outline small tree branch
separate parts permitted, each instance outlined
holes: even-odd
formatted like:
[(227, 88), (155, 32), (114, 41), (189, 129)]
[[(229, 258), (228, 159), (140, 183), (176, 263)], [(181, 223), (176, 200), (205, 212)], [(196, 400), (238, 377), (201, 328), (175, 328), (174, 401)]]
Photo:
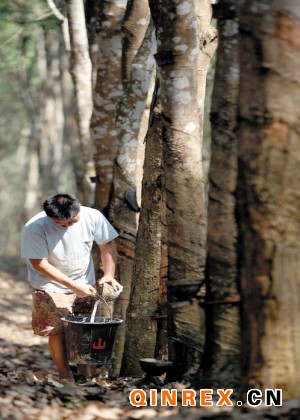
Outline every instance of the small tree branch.
[(69, 27), (68, 20), (60, 11), (55, 4), (53, 0), (47, 0), (47, 3), (49, 8), (52, 12), (55, 17), (59, 20), (62, 26), (62, 30), (65, 47), (65, 48), (67, 52), (71, 51), (70, 38)]
[(65, 18), (63, 14), (60, 11), (55, 4), (53, 0), (47, 0), (47, 2), (48, 6), (57, 19), (62, 23), (64, 22)]

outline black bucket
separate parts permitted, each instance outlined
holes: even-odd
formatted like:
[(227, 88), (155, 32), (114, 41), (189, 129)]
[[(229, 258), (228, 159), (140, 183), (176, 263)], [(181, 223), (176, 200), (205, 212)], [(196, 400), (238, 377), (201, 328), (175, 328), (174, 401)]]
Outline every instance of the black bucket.
[(67, 351), (69, 362), (77, 364), (85, 364), (100, 365), (109, 363), (112, 355), (116, 334), (119, 326), (123, 321), (123, 320), (116, 318), (95, 317), (94, 322), (90, 322), (90, 316), (75, 316), (71, 315), (63, 318), (67, 349)]

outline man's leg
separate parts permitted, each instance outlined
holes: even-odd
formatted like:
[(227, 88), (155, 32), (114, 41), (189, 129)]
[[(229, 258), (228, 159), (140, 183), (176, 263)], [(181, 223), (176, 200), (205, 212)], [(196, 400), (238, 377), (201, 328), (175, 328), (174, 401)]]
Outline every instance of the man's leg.
[(57, 367), (59, 373), (60, 379), (66, 379), (74, 382), (73, 374), (70, 370), (67, 355), (66, 347), (65, 338), (64, 334), (60, 334), (58, 335), (49, 335), (49, 342), (48, 342), (50, 354), (53, 360)]

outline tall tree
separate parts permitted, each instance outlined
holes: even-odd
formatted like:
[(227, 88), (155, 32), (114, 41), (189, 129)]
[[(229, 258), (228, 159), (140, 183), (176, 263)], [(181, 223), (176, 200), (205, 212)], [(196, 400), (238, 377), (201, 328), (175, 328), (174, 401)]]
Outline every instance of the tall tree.
[(92, 67), (92, 86), (93, 94), (95, 89), (97, 77), (98, 50), (99, 49), (97, 41), (97, 18), (99, 14), (99, 10), (100, 6), (99, 2), (95, 0), (85, 0), (85, 11), (87, 31), (89, 44), (89, 50), (91, 59)]
[(70, 70), (74, 84), (75, 90), (76, 107), (79, 131), (79, 136), (83, 163), (84, 175), (81, 189), (83, 193), (82, 201), (86, 204), (92, 204), (93, 199), (92, 194), (93, 191), (90, 180), (90, 176), (94, 174), (94, 166), (90, 130), (90, 123), (92, 112), (92, 67), (90, 58), (87, 33), (84, 10), (83, 0), (66, 0), (69, 25), (71, 50), (70, 63)]
[[(74, 12), (75, 18), (71, 18), (72, 22), (70, 27), (68, 17), (61, 12), (53, 0), (47, 0), (48, 6), (53, 14), (60, 24), (61, 28), (61, 34), (56, 34), (60, 40), (58, 60), (59, 61), (58, 68), (54, 74), (59, 76), (61, 87), (60, 87), (63, 104), (63, 111), (58, 114), (64, 120), (63, 135), (64, 140), (62, 148), (57, 148), (58, 150), (62, 149), (63, 157), (60, 167), (65, 168), (67, 162), (70, 158), (75, 179), (75, 184), (76, 194), (83, 203), (88, 204), (91, 200), (90, 193), (92, 189), (88, 177), (88, 173), (91, 169), (91, 152), (92, 148), (89, 139), (89, 134), (84, 127), (91, 115), (91, 106), (86, 110), (82, 110), (84, 99), (81, 99), (81, 95), (78, 66), (84, 69), (84, 64), (86, 57), (86, 41), (84, 33), (84, 27), (77, 36), (72, 36), (72, 47), (70, 39), (70, 29), (74, 30), (77, 14), (82, 12), (82, 8)], [(46, 163), (53, 154), (52, 148), (58, 145), (54, 135), (54, 142), (49, 150), (49, 146), (45, 145), (44, 159)], [(58, 165), (48, 163), (46, 168), (43, 169), (44, 177), (49, 183), (53, 182), (53, 177), (49, 173), (45, 173), (45, 169), (50, 171)], [(77, 48), (77, 40), (83, 38), (83, 57), (77, 57), (80, 52), (80, 48)], [(49, 80), (49, 76), (45, 76), (45, 82), (51, 91), (51, 86), (53, 82)], [(49, 48), (46, 48), (46, 56), (53, 48)], [(45, 67), (52, 61), (48, 58)], [(70, 63), (72, 57), (72, 70), (70, 73), (71, 68)], [(84, 93), (86, 99), (90, 95)], [(54, 124), (49, 121), (50, 128)], [(73, 83), (70, 79), (73, 73)], [(56, 105), (53, 109), (56, 113)], [(77, 60), (80, 63), (76, 66)], [(44, 62), (40, 58), (39, 62)], [(59, 88), (55, 88), (57, 93)], [(50, 93), (46, 97), (51, 97)], [(58, 187), (53, 190), (58, 191)], [(47, 129), (44, 134), (47, 135)]]
[(132, 71), (131, 66), (134, 59), (143, 39), (149, 23), (150, 13), (148, 4), (148, 0), (128, 0), (122, 28), (123, 37), (122, 38), (122, 82), (125, 90), (127, 83), (131, 80)]
[[(138, 147), (139, 135), (142, 117), (145, 109), (150, 82), (154, 67), (153, 51), (154, 47), (154, 33), (152, 25), (149, 25), (146, 35), (140, 31), (140, 34), (144, 39), (132, 64), (132, 74), (120, 101), (117, 112), (116, 125), (118, 133), (118, 149), (115, 161), (113, 181), (109, 209), (109, 218), (120, 233), (117, 242), (119, 254), (119, 278), (124, 287), (123, 298), (116, 303), (116, 311), (125, 321), (132, 276), (132, 269), (135, 252), (135, 243), (137, 231), (139, 206), (137, 202), (136, 192)], [(120, 367), (123, 351), (125, 334), (120, 334), (119, 335), (120, 341), (117, 346), (119, 355), (117, 363)], [(125, 325), (121, 329), (125, 332)]]
[(200, 124), (200, 132), (201, 144), (203, 143), (204, 125), (205, 104), (206, 94), (207, 74), (211, 64), (211, 60), (217, 47), (217, 42), (218, 36), (217, 29), (211, 24), (212, 18), (212, 4), (215, 0), (196, 0), (196, 6), (197, 20), (199, 32), (200, 44), (197, 66), (198, 74), (198, 90), (197, 94), (199, 110)]
[(282, 388), (284, 399), (300, 397), (300, 334), (299, 325), (300, 271), (299, 252), (300, 218), (299, 214), (300, 198), (300, 175), (299, 171), (300, 155), (300, 104), (299, 59), (300, 9), (296, 0), (280, 0), (273, 2), (266, 0), (247, 0), (241, 12), (241, 71), (238, 136), (239, 175), (238, 182), (238, 200), (241, 260), (241, 285), (243, 304), (244, 383), (247, 388)]
[(39, 152), (39, 166), (40, 172), (41, 188), (46, 195), (59, 190), (61, 186), (61, 180), (63, 168), (65, 163), (64, 158), (64, 130), (63, 91), (61, 72), (61, 48), (62, 40), (59, 32), (56, 27), (55, 29), (41, 30), (38, 31), (39, 38), (37, 42), (39, 54), (39, 74), (42, 85), (43, 94), (40, 101), (42, 120), (40, 129)]
[(146, 138), (146, 144), (142, 191), (142, 206), (137, 237), (130, 298), (127, 314), (126, 338), (122, 370), (122, 374), (129, 374), (135, 376), (140, 376), (142, 372), (139, 362), (139, 358), (154, 357), (156, 345), (157, 321), (151, 317), (158, 312), (158, 305), (160, 285), (161, 265), (161, 223), (162, 201), (162, 169), (161, 165), (162, 151), (161, 126), (162, 122), (158, 83), (157, 83), (153, 98), (152, 108), (150, 112), (150, 122)]
[(150, 7), (156, 31), (158, 49), (156, 60), (160, 70), (161, 101), (163, 152), (164, 187), (166, 194), (166, 207), (168, 258), (168, 277), (171, 342), (171, 358), (175, 361), (177, 376), (186, 373), (188, 377), (199, 365), (200, 356), (203, 349), (203, 336), (200, 331), (202, 313), (195, 299), (190, 299), (196, 295), (204, 279), (206, 228), (206, 210), (202, 170), (198, 104), (196, 94), (198, 85), (197, 70), (197, 62), (199, 50), (197, 20), (194, 0), (184, 1), (167, 0), (163, 2), (150, 1)]
[(235, 132), (237, 121), (237, 106), (239, 82), (239, 53), (238, 46), (239, 36), (237, 16), (237, 8), (240, 0), (220, 0), (217, 6), (215, 15), (218, 19), (219, 42), (211, 114), (212, 129), (211, 156), (211, 163), (209, 179), (208, 226), (207, 251), (207, 288), (206, 317), (207, 321), (206, 336), (206, 348), (204, 362), (204, 380), (207, 386), (221, 386), (225, 383), (230, 387), (235, 387), (240, 383), (241, 365), (240, 321), (239, 294), (237, 264), (237, 228), (235, 214), (236, 201), (235, 196), (237, 177), (237, 142)]
[(37, 208), (40, 188), (39, 181), (39, 155), (38, 157), (39, 143), (38, 129), (39, 123), (39, 116), (36, 111), (37, 105), (30, 85), (31, 79), (31, 71), (30, 67), (34, 64), (28, 65), (27, 58), (28, 39), (26, 36), (22, 36), (21, 41), (19, 69), (19, 78), (22, 89), (21, 98), (28, 114), (29, 128), (29, 135), (27, 140), (26, 169), (26, 176), (27, 180), (25, 189), (24, 212), (24, 218), (28, 219)]
[(212, 59), (216, 50), (218, 42), (217, 30), (212, 23), (212, 5), (216, 0), (197, 0), (196, 5), (197, 18), (199, 30), (200, 43), (200, 47), (197, 66), (198, 70), (198, 94), (197, 92), (199, 110), (200, 124), (200, 134), (202, 145), (202, 164), (206, 195), (207, 197), (208, 183), (208, 175), (210, 163), (211, 145), (211, 128), (209, 115), (211, 106), (211, 100), (214, 78), (214, 68)]
[(91, 132), (93, 141), (96, 149), (95, 156), (95, 169), (96, 173), (95, 206), (101, 210), (106, 207), (109, 201), (109, 194), (111, 187), (113, 172), (113, 166), (117, 148), (115, 120), (116, 107), (122, 95), (121, 72), (121, 54), (122, 46), (121, 27), (125, 12), (127, 0), (103, 0), (100, 5), (99, 12), (97, 19), (98, 44), (97, 79), (94, 94), (94, 102), (91, 123)]

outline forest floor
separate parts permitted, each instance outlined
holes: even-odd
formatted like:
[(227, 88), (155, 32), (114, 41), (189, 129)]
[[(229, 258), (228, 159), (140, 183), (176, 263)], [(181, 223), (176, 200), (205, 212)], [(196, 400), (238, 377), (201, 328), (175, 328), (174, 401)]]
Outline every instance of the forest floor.
[[(46, 338), (33, 335), (31, 328), (31, 297), (26, 279), (26, 267), (16, 258), (0, 256), (0, 419), (17, 420), (51, 420), (78, 419), (83, 420), (146, 419), (150, 418), (157, 419), (226, 419), (246, 420), (259, 419), (287, 419), (291, 420), (300, 418), (300, 401), (288, 401), (281, 407), (263, 408), (237, 407), (233, 408), (217, 407), (167, 407), (158, 406), (134, 407), (130, 404), (129, 397), (130, 391), (136, 388), (142, 388), (148, 391), (154, 388), (158, 389), (158, 396), (160, 387), (154, 383), (138, 385), (135, 378), (120, 378), (116, 380), (103, 379), (99, 376), (84, 384), (62, 386), (58, 381), (58, 377), (48, 351)], [(188, 384), (174, 383), (163, 386), (170, 389), (174, 388), (178, 389), (178, 395), (183, 388), (189, 388)]]

